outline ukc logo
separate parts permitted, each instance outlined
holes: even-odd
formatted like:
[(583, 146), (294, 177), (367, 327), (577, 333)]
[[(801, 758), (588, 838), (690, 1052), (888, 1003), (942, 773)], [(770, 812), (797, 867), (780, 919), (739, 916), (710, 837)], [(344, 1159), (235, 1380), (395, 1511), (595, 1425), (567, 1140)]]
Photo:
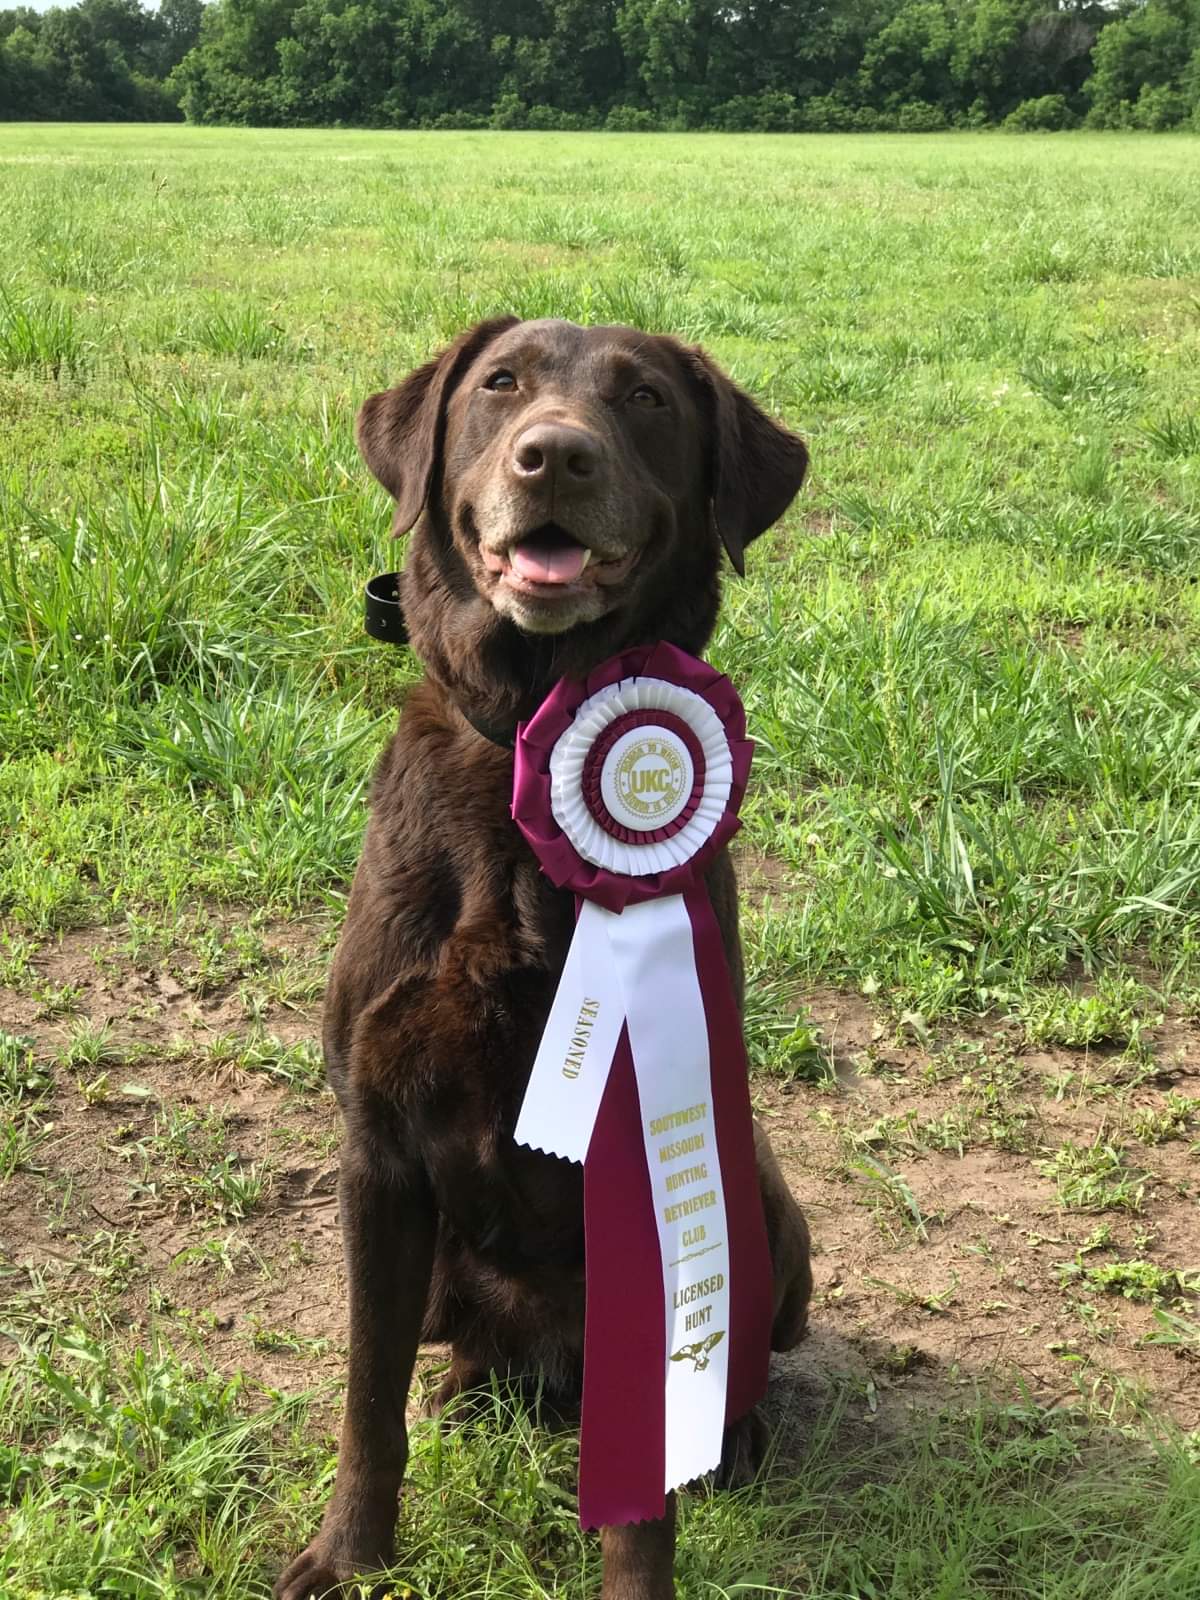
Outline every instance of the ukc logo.
[(696, 774), (692, 756), (684, 739), (666, 726), (642, 723), (621, 734), (604, 754), (600, 772), (600, 804), (611, 821), (633, 833), (652, 834), (672, 826), (690, 804)]
[(634, 740), (622, 753), (616, 765), (616, 785), (621, 801), (641, 822), (658, 822), (675, 813), (683, 796), (686, 776), (683, 759), (674, 743), (656, 734)]

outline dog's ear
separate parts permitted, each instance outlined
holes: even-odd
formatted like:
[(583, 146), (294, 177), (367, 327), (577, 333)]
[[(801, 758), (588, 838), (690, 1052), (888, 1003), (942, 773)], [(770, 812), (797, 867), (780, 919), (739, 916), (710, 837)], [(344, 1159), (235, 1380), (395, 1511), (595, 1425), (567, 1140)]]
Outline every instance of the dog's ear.
[(699, 347), (688, 353), (705, 393), (709, 415), (710, 491), (713, 519), (732, 566), (744, 576), (744, 548), (781, 517), (803, 484), (809, 455), (802, 439), (768, 417), (748, 395), (734, 384)]
[(394, 531), (404, 533), (416, 523), (427, 501), (443, 442), (446, 406), (462, 374), (487, 344), (520, 320), (512, 315), (481, 322), (458, 336), (440, 355), (414, 371), (398, 387), (370, 396), (361, 407), (355, 424), (358, 447), (369, 469), (396, 501)]

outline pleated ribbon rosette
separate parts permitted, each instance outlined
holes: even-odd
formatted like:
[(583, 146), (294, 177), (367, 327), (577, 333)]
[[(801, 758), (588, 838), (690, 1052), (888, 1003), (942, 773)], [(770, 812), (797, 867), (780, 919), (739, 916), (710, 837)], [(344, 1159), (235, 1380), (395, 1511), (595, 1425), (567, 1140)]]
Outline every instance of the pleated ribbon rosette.
[(765, 1392), (772, 1310), (771, 1266), (758, 1185), (741, 1018), (703, 873), (735, 832), (752, 757), (741, 702), (728, 679), (678, 648), (662, 643), (614, 656), (582, 681), (562, 680), (517, 735), (513, 816), (552, 882), (576, 895), (577, 924), (516, 1127), (517, 1142), (584, 1165), (586, 1306), (579, 1518), (585, 1528), (663, 1517), (667, 1493), (719, 1465), (724, 1428), (753, 1407)]

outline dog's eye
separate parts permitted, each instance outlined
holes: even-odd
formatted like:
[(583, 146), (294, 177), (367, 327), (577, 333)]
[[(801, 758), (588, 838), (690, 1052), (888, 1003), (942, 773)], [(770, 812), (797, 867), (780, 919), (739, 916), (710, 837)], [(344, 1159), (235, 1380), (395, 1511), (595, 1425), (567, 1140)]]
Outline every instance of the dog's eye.
[(643, 384), (634, 389), (629, 398), (632, 405), (647, 409), (662, 407), (664, 402), (660, 394), (650, 386)]
[(514, 392), (517, 388), (517, 383), (513, 374), (507, 370), (500, 370), (489, 376), (485, 382), (484, 388), (498, 392)]

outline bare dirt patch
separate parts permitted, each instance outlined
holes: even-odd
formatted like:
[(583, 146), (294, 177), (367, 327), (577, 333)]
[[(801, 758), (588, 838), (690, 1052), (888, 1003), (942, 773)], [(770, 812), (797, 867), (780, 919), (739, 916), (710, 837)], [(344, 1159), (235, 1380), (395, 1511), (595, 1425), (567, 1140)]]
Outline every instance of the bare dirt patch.
[[(1189, 1429), (1200, 1423), (1196, 1354), (1146, 1341), (1163, 1331), (1154, 1301), (1138, 1302), (1090, 1284), (1086, 1270), (1131, 1259), (1186, 1272), (1200, 1265), (1199, 1146), (1188, 1136), (1147, 1145), (1135, 1137), (1139, 1113), (1160, 1111), (1168, 1091), (1185, 1098), (1200, 1094), (1200, 1038), (1193, 1022), (1169, 1021), (1155, 1042), (1156, 1070), (1137, 1086), (1122, 1084), (1128, 1065), (1118, 1053), (1024, 1049), (1011, 1026), (977, 1030), (925, 1047), (900, 1042), (862, 997), (825, 990), (809, 996), (809, 1010), (830, 1044), (837, 1076), (828, 1086), (758, 1084), (756, 1100), (794, 1191), (810, 1216), (817, 1253), (813, 1341), (779, 1364), (784, 1381), (858, 1372), (868, 1412), (886, 1410), (889, 1402), (940, 1399), (977, 1384), (1023, 1387), (1038, 1404), (1056, 1405), (1097, 1391), (1145, 1400)], [(1125, 1206), (1066, 1209), (1047, 1167), (1066, 1142), (1085, 1151), (1108, 1142), (1124, 1148), (1127, 1164), (1142, 1181)], [(961, 1135), (962, 1148), (936, 1146)]]
[[(1012, 1024), (947, 1031), (936, 1039), (908, 1037), (863, 996), (819, 989), (804, 996), (830, 1062), (820, 1082), (755, 1079), (755, 1102), (811, 1224), (818, 1254), (812, 1335), (801, 1350), (776, 1362), (775, 1409), (794, 1440), (829, 1392), (851, 1393), (864, 1427), (902, 1417), (904, 1406), (969, 1398), (977, 1384), (1021, 1387), (1046, 1407), (1097, 1391), (1144, 1399), (1188, 1428), (1200, 1426), (1200, 1389), (1194, 1350), (1160, 1343), (1163, 1310), (1195, 1318), (1187, 1273), (1200, 1266), (1199, 1131), (1186, 1109), (1200, 1094), (1200, 1032), (1189, 1018), (1168, 1018), (1133, 1064), (1123, 1052), (1028, 1049)], [(6, 1322), (19, 1333), (90, 1303), (120, 1338), (142, 1343), (154, 1329), (196, 1341), (213, 1364), (277, 1389), (309, 1388), (342, 1373), (345, 1306), (336, 1213), (337, 1115), (316, 1061), (323, 927), (314, 923), (262, 928), (240, 969), (214, 957), (234, 939), (229, 922), (152, 956), (130, 956), (128, 929), (87, 930), (36, 952), (15, 986), (0, 990), (0, 1029), (29, 1040), (42, 1087), (25, 1102), (27, 1142), (0, 1190), (0, 1267), (5, 1275)], [(1091, 1210), (1064, 1205), (1062, 1149), (1119, 1151), (1118, 1187), (1099, 1188)], [(1160, 1268), (1167, 1291), (1141, 1301), (1095, 1283), (1090, 1270), (1133, 1261)]]
[[(0, 990), (0, 1028), (33, 1041), (34, 1059), (52, 1078), (28, 1157), (0, 1188), (0, 1225), (11, 1310), (61, 1300), (65, 1309), (87, 1292), (95, 1292), (115, 1330), (139, 1341), (154, 1327), (196, 1338), (217, 1366), (244, 1371), (268, 1387), (303, 1386), (339, 1371), (343, 1305), (336, 1213), (337, 1112), (314, 1063), (319, 1026), (316, 1005), (256, 1001), (253, 978), (211, 986), (198, 972), (194, 951), (176, 949), (148, 966), (122, 955), (122, 930), (87, 930), (38, 953), (20, 990)], [(263, 977), (318, 943), (312, 929), (265, 929)], [(102, 1058), (73, 1066), (68, 1053), (85, 1025), (106, 1032)], [(292, 1063), (287, 1051), (302, 1047), (312, 1053)], [(256, 1040), (264, 1065), (251, 1064)], [(280, 1073), (295, 1073), (301, 1082), (281, 1081)]]

